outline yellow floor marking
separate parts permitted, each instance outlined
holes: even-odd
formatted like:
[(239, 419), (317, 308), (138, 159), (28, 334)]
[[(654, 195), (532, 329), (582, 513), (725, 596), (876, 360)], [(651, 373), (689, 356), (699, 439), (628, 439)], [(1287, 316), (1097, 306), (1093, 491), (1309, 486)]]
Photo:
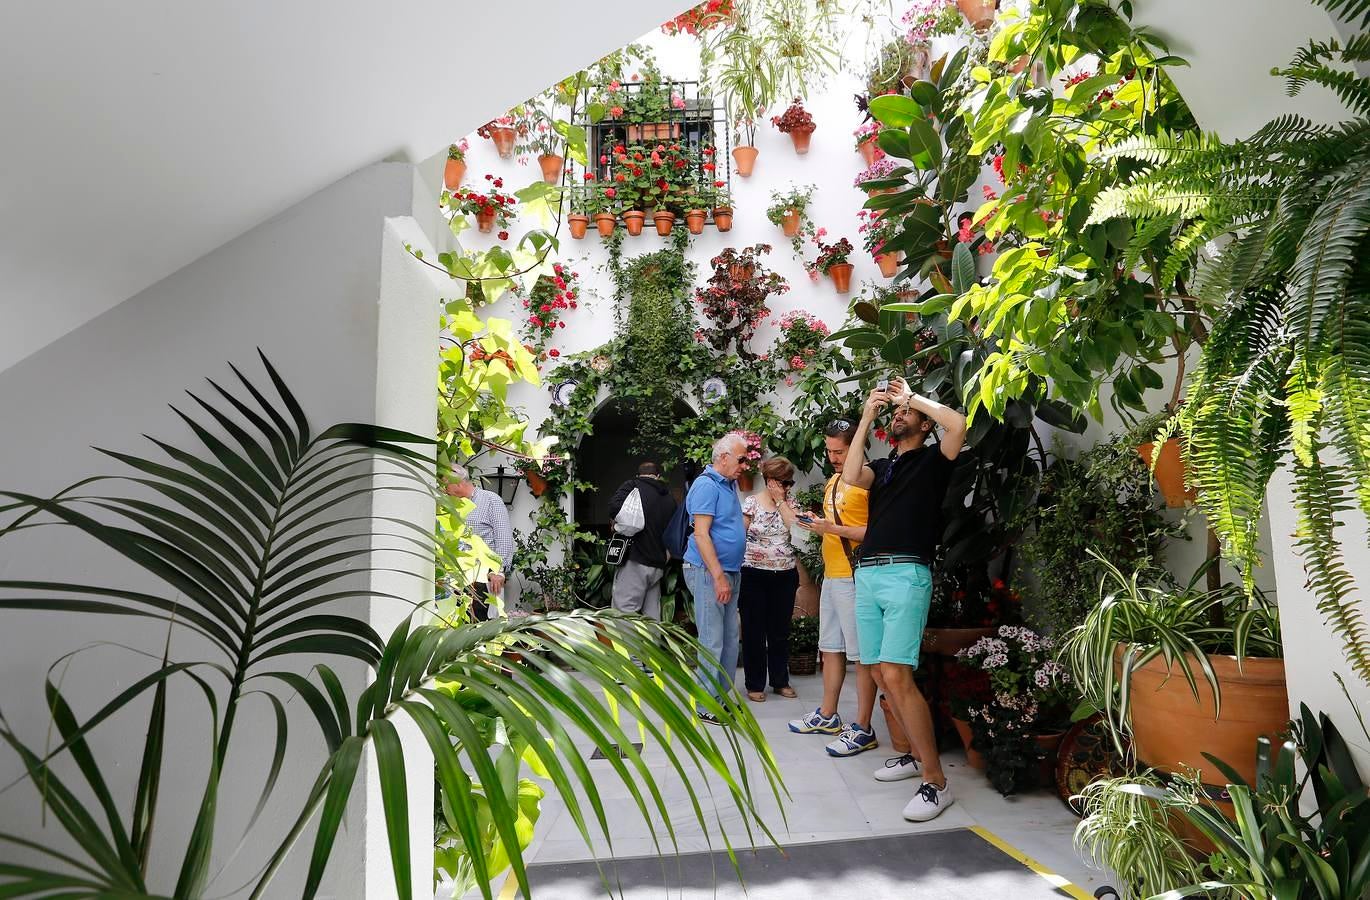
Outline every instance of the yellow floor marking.
[(1076, 886), (1064, 878), (1056, 874), (1041, 864), (981, 826), (972, 826), (970, 830), (1050, 883), (1058, 889), (1079, 900), (1094, 900), (1093, 895)]

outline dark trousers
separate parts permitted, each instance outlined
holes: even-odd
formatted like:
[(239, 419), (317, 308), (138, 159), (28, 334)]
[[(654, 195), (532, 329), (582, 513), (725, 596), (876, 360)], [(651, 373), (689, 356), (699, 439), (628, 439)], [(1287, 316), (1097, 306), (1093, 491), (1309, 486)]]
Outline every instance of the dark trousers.
[(490, 590), (487, 582), (483, 581), (472, 584), (471, 612), (472, 624), (478, 624), (486, 620), (489, 613), (489, 605), (487, 601), (490, 596)]
[(774, 571), (742, 567), (739, 602), (742, 652), (746, 690), (750, 692), (764, 691), (768, 673), (771, 687), (777, 690), (789, 686), (789, 636), (798, 582), (797, 569)]

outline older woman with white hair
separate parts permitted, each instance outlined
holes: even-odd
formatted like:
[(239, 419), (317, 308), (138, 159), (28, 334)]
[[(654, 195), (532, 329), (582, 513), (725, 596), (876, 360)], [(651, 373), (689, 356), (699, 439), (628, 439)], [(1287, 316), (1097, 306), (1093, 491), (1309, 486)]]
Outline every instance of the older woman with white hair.
[[(746, 533), (736, 481), (746, 450), (745, 440), (737, 434), (727, 434), (713, 445), (712, 462), (692, 484), (686, 499), (686, 507), (693, 520), (694, 531), (689, 538), (684, 560), (684, 578), (694, 600), (694, 616), (701, 648), (700, 677), (702, 686), (720, 700), (731, 687), (737, 665), (740, 627), (736, 600), (740, 585), (740, 574), (746, 547)], [(721, 724), (708, 710), (696, 710), (700, 720), (710, 724)]]

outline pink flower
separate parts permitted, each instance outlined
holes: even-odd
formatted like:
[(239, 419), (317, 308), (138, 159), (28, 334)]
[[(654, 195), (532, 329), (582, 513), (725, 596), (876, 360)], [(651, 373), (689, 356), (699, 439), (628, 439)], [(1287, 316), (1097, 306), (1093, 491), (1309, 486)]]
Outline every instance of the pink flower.
[(826, 228), (819, 228), (816, 233), (816, 237), (820, 239), (826, 237), (828, 233)]
[(615, 93), (620, 90), (621, 86), (620, 81), (615, 80), (608, 83), (607, 89), (609, 93)]
[(996, 252), (994, 245), (988, 240), (981, 244), (978, 251), (980, 255), (987, 255)]
[(611, 117), (616, 119), (622, 117), (624, 111), (622, 106), (612, 106), (609, 111)]
[(670, 101), (673, 108), (680, 110), (684, 109), (686, 106), (684, 99), (677, 93), (672, 93)]
[(966, 243), (970, 243), (973, 239), (973, 235), (970, 228), (970, 222), (962, 224), (957, 233), (957, 238), (959, 242)]

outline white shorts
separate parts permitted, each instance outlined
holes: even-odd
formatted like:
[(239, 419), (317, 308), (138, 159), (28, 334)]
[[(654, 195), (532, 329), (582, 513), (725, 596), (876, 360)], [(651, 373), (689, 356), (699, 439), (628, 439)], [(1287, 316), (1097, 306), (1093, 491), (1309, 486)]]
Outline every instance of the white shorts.
[(845, 653), (850, 660), (860, 660), (857, 632), (855, 606), (856, 591), (854, 578), (826, 578), (822, 581), (819, 605), (819, 648), (821, 652)]

